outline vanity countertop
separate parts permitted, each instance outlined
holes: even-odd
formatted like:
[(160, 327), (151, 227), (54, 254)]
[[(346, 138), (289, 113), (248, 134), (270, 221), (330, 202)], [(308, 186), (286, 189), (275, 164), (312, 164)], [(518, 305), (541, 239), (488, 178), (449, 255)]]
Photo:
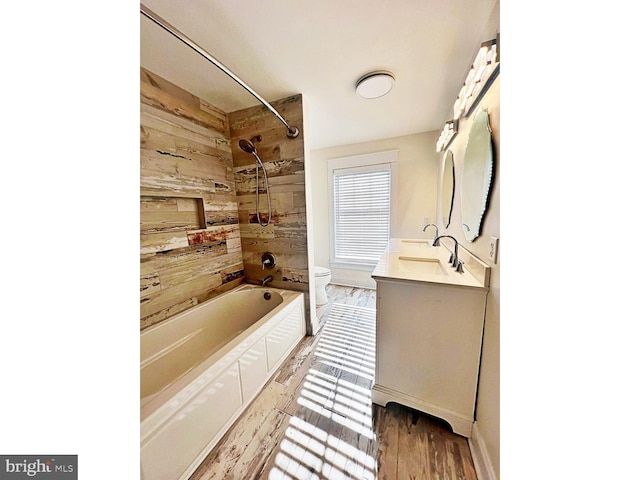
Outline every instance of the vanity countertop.
[(423, 239), (408, 239), (392, 238), (380, 258), (372, 274), (373, 279), (390, 279), (414, 282), (425, 282), (435, 284), (450, 285), (486, 289), (489, 284), (489, 275), (490, 267), (479, 260), (463, 248), (459, 246), (458, 253), (459, 257), (463, 262), (463, 273), (457, 272), (448, 261), (452, 252), (444, 246), (432, 246), (433, 240)]

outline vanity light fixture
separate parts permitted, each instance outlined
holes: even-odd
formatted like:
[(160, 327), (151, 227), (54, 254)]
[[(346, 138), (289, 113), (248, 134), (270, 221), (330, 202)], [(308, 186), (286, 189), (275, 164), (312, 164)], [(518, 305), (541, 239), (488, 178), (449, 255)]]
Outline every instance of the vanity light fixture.
[(442, 128), (441, 132), (436, 144), (436, 151), (441, 152), (445, 150), (449, 145), (453, 139), (457, 135), (458, 129), (458, 120), (451, 120), (446, 122)]
[(377, 71), (364, 74), (356, 83), (356, 94), (362, 98), (369, 99), (373, 99), (381, 97), (390, 92), (395, 83), (395, 77), (390, 72), (382, 71)]
[(453, 107), (453, 116), (454, 120), (458, 120), (462, 116), (468, 116), (476, 106), (499, 72), (499, 33), (496, 38), (482, 43), (479, 50), (460, 90)]

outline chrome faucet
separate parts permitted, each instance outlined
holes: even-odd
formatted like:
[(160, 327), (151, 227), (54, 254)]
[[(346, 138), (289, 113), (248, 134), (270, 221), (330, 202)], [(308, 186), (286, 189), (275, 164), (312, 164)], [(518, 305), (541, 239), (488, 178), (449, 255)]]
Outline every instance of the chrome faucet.
[(435, 238), (432, 246), (440, 246), (440, 238), (451, 238), (455, 242), (454, 249), (450, 257), (449, 261), (452, 265), (453, 268), (455, 268), (456, 272), (463, 272), (463, 267), (462, 269), (463, 262), (460, 261), (458, 257), (458, 242), (453, 236), (447, 235), (443, 235)]
[(262, 285), (263, 287), (268, 284), (268, 283), (273, 281), (273, 277), (270, 275), (262, 279)]
[(437, 225), (435, 224), (428, 223), (423, 229), (423, 231), (424, 233), (429, 226), (434, 226), (436, 230), (434, 239), (435, 238), (437, 238), (439, 234)]

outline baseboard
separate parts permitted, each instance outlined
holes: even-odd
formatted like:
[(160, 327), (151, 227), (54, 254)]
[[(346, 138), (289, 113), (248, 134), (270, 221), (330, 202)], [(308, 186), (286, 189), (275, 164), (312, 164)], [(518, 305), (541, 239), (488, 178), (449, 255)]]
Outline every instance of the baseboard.
[(478, 480), (497, 480), (484, 440), (477, 426), (477, 422), (474, 422), (472, 426), (472, 431), (471, 436), (468, 440), (469, 445), (475, 468), (476, 474)]

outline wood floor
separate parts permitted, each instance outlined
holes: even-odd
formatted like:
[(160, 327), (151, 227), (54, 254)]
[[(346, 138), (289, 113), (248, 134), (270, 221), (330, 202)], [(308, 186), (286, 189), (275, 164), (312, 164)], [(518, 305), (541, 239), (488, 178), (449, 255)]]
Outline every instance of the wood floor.
[(445, 422), (396, 404), (390, 404), (385, 408), (371, 404), (371, 395), (375, 363), (375, 290), (328, 285), (329, 303), (316, 309), (322, 328), (315, 337), (305, 337), (287, 361), (199, 467), (189, 480), (317, 479), (338, 480), (348, 479), (413, 480), (477, 480), (467, 440), (453, 433)]

